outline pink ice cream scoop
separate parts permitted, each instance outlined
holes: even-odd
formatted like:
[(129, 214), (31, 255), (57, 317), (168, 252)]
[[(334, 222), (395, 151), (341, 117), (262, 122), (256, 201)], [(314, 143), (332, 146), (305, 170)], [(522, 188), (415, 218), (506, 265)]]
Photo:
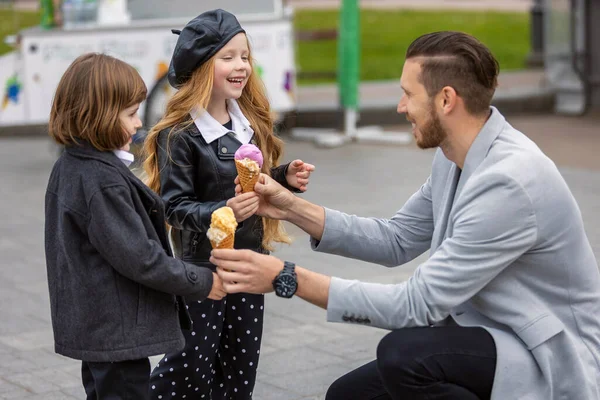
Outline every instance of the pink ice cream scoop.
[(262, 168), (263, 162), (263, 156), (259, 148), (252, 144), (244, 144), (236, 151), (234, 156), (236, 160), (242, 160), (246, 158), (250, 159), (258, 163), (259, 167)]

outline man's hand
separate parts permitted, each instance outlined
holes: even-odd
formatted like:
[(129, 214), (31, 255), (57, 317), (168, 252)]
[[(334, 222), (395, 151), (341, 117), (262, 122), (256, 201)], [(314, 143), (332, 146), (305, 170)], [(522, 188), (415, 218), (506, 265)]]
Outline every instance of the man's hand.
[[(282, 186), (268, 175), (260, 174), (259, 179), (254, 188), (256, 194), (260, 196), (259, 204), (256, 213), (261, 216), (267, 217), (273, 219), (285, 219), (288, 211), (296, 200), (296, 196)], [(241, 187), (238, 176), (235, 180), (236, 186), (236, 198), (243, 196)]]
[(211, 254), (210, 262), (217, 266), (217, 272), (227, 293), (241, 293), (239, 292), (258, 294), (268, 293), (273, 291), (272, 283), (275, 278), (283, 268), (283, 262), (272, 256), (262, 254), (247, 250), (214, 249)]
[(213, 271), (213, 285), (211, 291), (208, 296), (209, 299), (214, 300), (218, 300), (216, 301), (223, 299), (226, 295), (227, 294), (224, 288), (223, 283), (219, 276), (215, 273)]
[[(323, 234), (325, 222), (325, 211), (323, 207), (311, 203), (293, 194), (267, 175), (261, 173), (258, 181), (255, 185), (254, 190), (260, 197), (259, 207), (255, 214), (268, 218), (288, 221), (299, 227), (315, 239), (321, 240)], [(236, 197), (243, 196), (241, 187), (239, 184), (239, 177), (236, 177)]]
[(311, 164), (305, 163), (301, 160), (293, 160), (289, 165), (287, 169), (286, 176), (286, 180), (289, 185), (303, 192), (307, 191), (307, 186), (309, 182), (309, 178), (311, 173), (315, 170), (315, 166)]
[[(211, 252), (210, 262), (218, 266), (217, 271), (227, 293), (241, 293), (239, 292), (258, 294), (273, 292), (272, 282), (283, 269), (284, 263), (275, 257), (258, 253), (248, 250), (215, 249)], [(296, 271), (298, 282), (297, 296), (309, 302), (327, 310), (331, 280), (329, 276), (313, 272), (296, 265)]]
[(249, 192), (247, 193), (239, 194), (232, 198), (227, 201), (226, 205), (232, 209), (234, 213), (236, 219), (238, 223), (239, 223), (245, 220), (256, 213), (259, 207), (259, 196), (254, 192)]

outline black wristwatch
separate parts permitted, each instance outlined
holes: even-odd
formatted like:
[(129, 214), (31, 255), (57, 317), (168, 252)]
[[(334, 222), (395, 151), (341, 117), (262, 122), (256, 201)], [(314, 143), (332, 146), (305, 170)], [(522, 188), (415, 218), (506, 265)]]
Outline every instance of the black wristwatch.
[(284, 268), (277, 276), (273, 281), (273, 287), (276, 295), (280, 297), (286, 298), (290, 298), (296, 293), (297, 287), (297, 275), (295, 271), (295, 264), (290, 262), (284, 261)]

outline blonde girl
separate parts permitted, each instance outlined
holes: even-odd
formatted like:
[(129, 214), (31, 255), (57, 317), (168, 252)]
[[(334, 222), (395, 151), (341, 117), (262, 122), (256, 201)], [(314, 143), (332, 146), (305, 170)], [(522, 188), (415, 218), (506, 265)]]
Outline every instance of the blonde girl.
[[(144, 164), (150, 188), (160, 194), (165, 204), (168, 224), (172, 227), (171, 238), (176, 256), (214, 272), (216, 267), (208, 262), (212, 246), (206, 236), (213, 211), (226, 205), (232, 208), (238, 222), (234, 247), (267, 253), (275, 242), (290, 242), (279, 221), (259, 218), (255, 213), (259, 205), (259, 196), (252, 192), (235, 196), (236, 171), (233, 153), (243, 144), (252, 143), (259, 147), (264, 157), (262, 172), (268, 174), (291, 190), (304, 191), (314, 166), (296, 160), (289, 164), (278, 165), (284, 143), (273, 133), (273, 122), (268, 101), (261, 81), (253, 70), (251, 53), (246, 35), (234, 15), (222, 10), (211, 10), (190, 21), (182, 31), (173, 31), (179, 35), (169, 70), (169, 83), (179, 89), (168, 103), (164, 117), (150, 132), (145, 142), (146, 158)], [(235, 294), (218, 301), (191, 302), (189, 309), (194, 324), (192, 330), (184, 332), (187, 344), (183, 351), (166, 354), (151, 374), (151, 394), (153, 399), (251, 399), (259, 357), (262, 332), (264, 299), (262, 295)]]

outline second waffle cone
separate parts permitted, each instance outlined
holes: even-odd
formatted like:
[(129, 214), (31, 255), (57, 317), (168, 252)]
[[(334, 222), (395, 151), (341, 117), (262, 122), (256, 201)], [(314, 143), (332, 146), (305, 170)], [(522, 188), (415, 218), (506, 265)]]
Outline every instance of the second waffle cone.
[(234, 239), (235, 239), (233, 234), (231, 234), (226, 237), (217, 244), (217, 243), (211, 240), (210, 241), (211, 245), (213, 249), (233, 249), (234, 247)]
[(254, 191), (254, 187), (258, 180), (260, 175), (260, 169), (256, 172), (253, 171), (246, 167), (243, 162), (239, 160), (235, 160), (237, 170), (240, 182), (242, 188), (242, 192), (245, 193)]

